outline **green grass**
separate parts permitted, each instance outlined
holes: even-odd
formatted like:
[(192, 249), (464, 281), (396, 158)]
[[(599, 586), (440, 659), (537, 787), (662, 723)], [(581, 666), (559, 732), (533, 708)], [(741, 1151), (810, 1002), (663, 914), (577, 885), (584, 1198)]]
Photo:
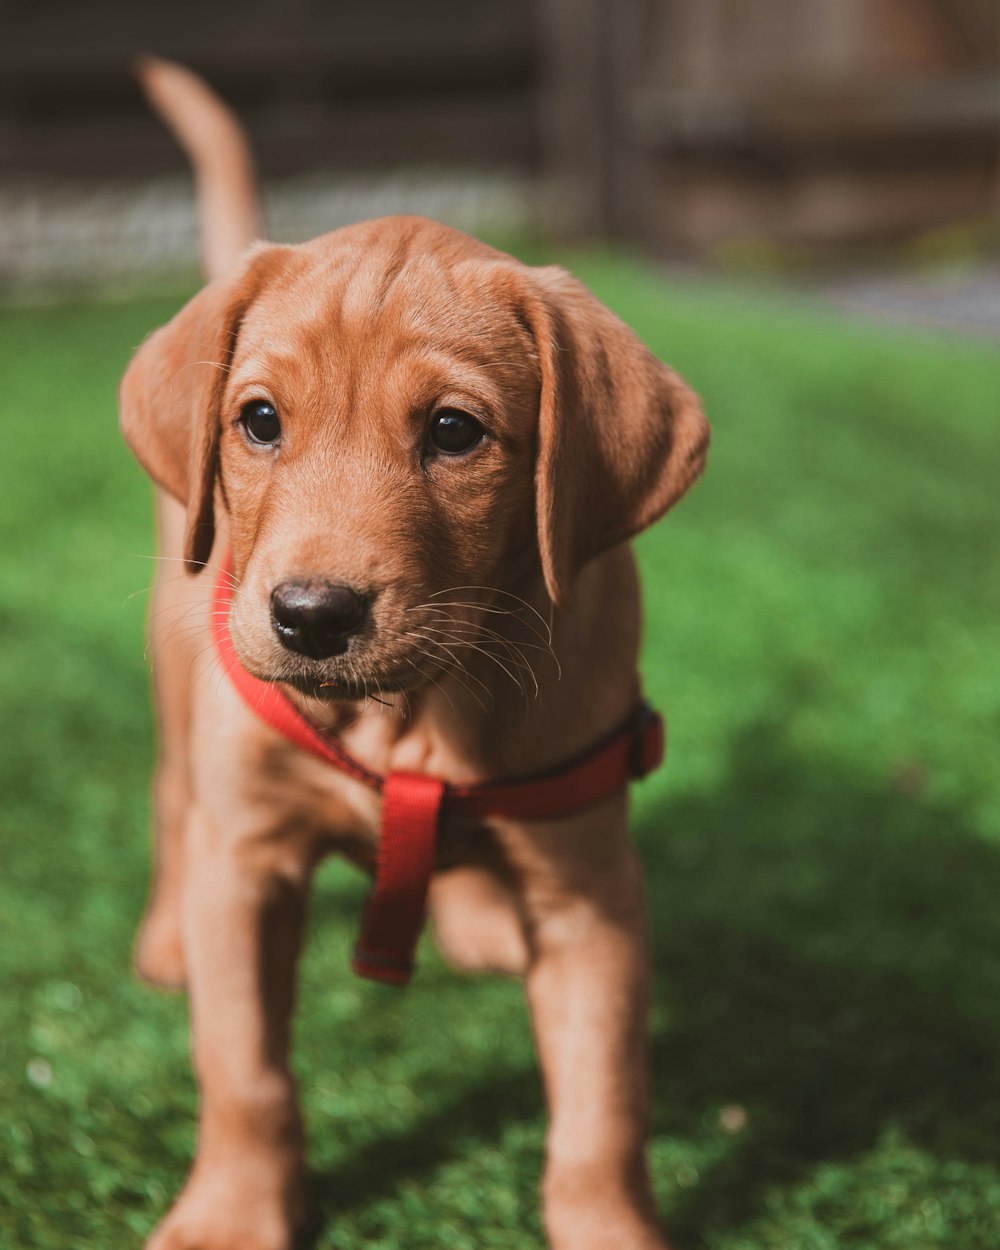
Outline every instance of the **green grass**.
[[(985, 347), (849, 326), (794, 303), (666, 282), (629, 259), (583, 254), (569, 263), (702, 392), (716, 432), (708, 476), (689, 501), (640, 542), (647, 601), (646, 681), (673, 725), (668, 766), (636, 796), (636, 832), (648, 870), (656, 955), (654, 1177), (663, 1212), (681, 1250), (989, 1249), (1000, 1217), (1000, 855), (998, 499), (1000, 363)], [(114, 387), (131, 349), (174, 305), (157, 300), (0, 313), (0, 375), (4, 380), (0, 676), (5, 703), (0, 779), (0, 1248), (8, 1250), (138, 1246), (183, 1179), (191, 1150), (193, 1102), (184, 1001), (140, 987), (129, 975), (129, 948), (146, 890), (151, 733), (142, 635), (151, 546), (149, 488), (116, 436)], [(320, 872), (304, 974), (295, 1056), (310, 1127), (317, 1248), (524, 1248), (540, 1245), (536, 1197), (544, 1124), (527, 1023), (516, 984), (455, 978), (426, 948), (419, 978), (405, 996), (351, 978), (346, 965), (363, 883), (333, 863)]]

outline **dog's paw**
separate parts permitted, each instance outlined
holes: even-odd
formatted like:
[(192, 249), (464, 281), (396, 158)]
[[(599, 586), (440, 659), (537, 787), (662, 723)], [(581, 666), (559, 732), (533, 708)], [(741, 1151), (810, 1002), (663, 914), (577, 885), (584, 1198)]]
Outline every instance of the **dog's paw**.
[(546, 1228), (551, 1250), (672, 1250), (672, 1246), (650, 1211), (645, 1211), (633, 1206), (604, 1203), (577, 1202), (571, 1208), (547, 1207), (546, 1212)]
[(142, 979), (160, 988), (176, 990), (182, 989), (186, 982), (186, 967), (183, 947), (178, 927), (174, 924), (150, 915), (143, 923), (136, 942), (133, 958), (134, 969)]
[(297, 1230), (303, 1222), (302, 1186), (297, 1183), (277, 1189), (272, 1184), (255, 1184), (236, 1172), (194, 1174), (175, 1204), (147, 1242), (146, 1250), (293, 1250)]
[(210, 1221), (188, 1217), (185, 1212), (178, 1212), (176, 1219), (173, 1213), (161, 1224), (147, 1244), (146, 1250), (293, 1250), (294, 1236), (290, 1230), (278, 1228), (254, 1228), (234, 1227), (218, 1215)]

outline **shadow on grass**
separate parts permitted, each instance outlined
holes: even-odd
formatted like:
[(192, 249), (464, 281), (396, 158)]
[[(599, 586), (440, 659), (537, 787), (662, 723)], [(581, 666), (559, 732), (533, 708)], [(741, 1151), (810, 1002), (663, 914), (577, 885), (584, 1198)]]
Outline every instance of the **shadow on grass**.
[[(891, 1126), (936, 1156), (993, 1162), (1000, 1133), (1000, 1044), (987, 1014), (1000, 998), (1000, 854), (965, 824), (961, 813), (921, 800), (916, 774), (878, 788), (827, 764), (801, 758), (774, 725), (747, 728), (734, 744), (725, 785), (709, 793), (675, 797), (648, 811), (638, 825), (653, 919), (656, 1017), (654, 1131), (675, 1140), (703, 1138), (726, 1103), (745, 1107), (749, 1124), (715, 1165), (675, 1202), (668, 1222), (679, 1245), (697, 1245), (707, 1229), (735, 1228), (759, 1210), (764, 1192), (794, 1182), (822, 1161), (849, 1159), (871, 1148)], [(540, 1114), (538, 1074), (527, 1070), (468, 1090), (400, 1138), (374, 1145), (342, 1168), (314, 1180), (314, 1196), (325, 1220), (356, 1209), (404, 1181), (424, 1177), (455, 1156), (455, 1142), (496, 1141), (506, 1124)]]

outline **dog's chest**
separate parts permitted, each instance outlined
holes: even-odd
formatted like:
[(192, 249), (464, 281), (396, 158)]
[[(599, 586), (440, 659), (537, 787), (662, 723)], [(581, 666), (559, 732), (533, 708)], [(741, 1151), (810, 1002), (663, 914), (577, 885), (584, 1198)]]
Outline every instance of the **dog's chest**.
[[(379, 792), (322, 761), (283, 744), (271, 752), (262, 773), (259, 801), (283, 809), (279, 823), (292, 839), (304, 837), (315, 840), (319, 848), (336, 850), (367, 869), (375, 866), (383, 804)], [(491, 861), (496, 855), (496, 839), (489, 822), (448, 811), (445, 804), (437, 837), (436, 866), (440, 868)]]

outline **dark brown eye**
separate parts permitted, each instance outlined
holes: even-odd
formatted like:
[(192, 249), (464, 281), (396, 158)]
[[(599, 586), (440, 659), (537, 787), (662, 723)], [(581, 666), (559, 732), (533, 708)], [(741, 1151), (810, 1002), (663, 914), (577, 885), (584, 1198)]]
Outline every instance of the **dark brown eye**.
[(266, 401), (257, 400), (248, 402), (241, 410), (240, 422), (249, 439), (254, 443), (272, 445), (279, 440), (281, 433), (281, 426), (275, 407)]
[(434, 451), (450, 455), (456, 455), (468, 451), (481, 442), (485, 434), (483, 427), (473, 418), (467, 414), (456, 409), (441, 409), (436, 413), (431, 422), (428, 433), (428, 440)]

